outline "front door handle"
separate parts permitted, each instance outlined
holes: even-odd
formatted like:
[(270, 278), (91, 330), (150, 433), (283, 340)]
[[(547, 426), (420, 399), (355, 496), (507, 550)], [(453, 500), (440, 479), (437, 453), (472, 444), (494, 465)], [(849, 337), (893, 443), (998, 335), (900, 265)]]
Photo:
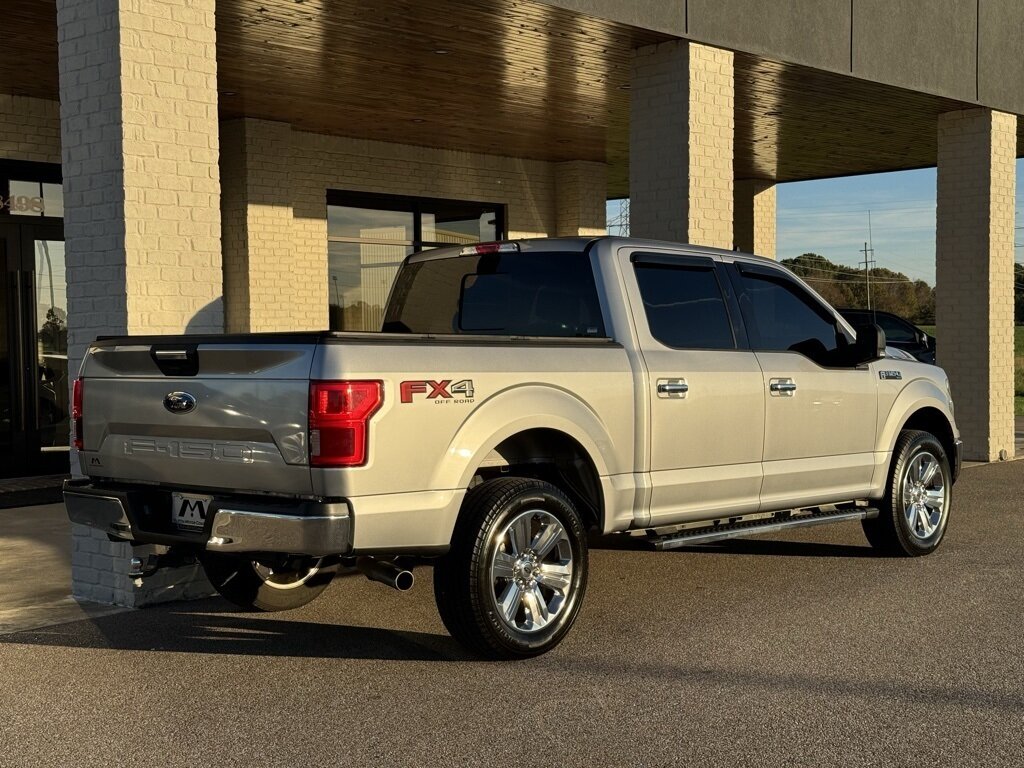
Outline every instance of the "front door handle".
[(689, 389), (688, 385), (684, 379), (665, 379), (657, 381), (657, 392), (659, 397), (668, 398), (680, 398), (685, 397)]
[(796, 383), (791, 379), (771, 379), (769, 386), (771, 393), (776, 396), (792, 396), (797, 389)]

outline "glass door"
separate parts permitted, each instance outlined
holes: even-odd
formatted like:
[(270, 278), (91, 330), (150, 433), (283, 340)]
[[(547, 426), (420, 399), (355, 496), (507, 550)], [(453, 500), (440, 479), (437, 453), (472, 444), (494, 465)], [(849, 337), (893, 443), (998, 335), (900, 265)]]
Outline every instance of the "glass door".
[(60, 223), (0, 223), (0, 258), (4, 265), (0, 280), (0, 404), (0, 451), (3, 455), (0, 475), (7, 476), (62, 473), (69, 471), (69, 377), (67, 347), (67, 300), (63, 232)]

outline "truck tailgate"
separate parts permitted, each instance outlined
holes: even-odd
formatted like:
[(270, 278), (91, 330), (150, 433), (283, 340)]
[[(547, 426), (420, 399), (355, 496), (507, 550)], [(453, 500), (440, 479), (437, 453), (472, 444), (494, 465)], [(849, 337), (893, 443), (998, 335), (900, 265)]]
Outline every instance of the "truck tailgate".
[(185, 488), (306, 495), (312, 493), (307, 444), (308, 378), (316, 347), (316, 338), (302, 337), (298, 342), (281, 337), (252, 335), (243, 337), (162, 337), (100, 341), (90, 349), (82, 370), (83, 394), (81, 467), (91, 477), (164, 484)]

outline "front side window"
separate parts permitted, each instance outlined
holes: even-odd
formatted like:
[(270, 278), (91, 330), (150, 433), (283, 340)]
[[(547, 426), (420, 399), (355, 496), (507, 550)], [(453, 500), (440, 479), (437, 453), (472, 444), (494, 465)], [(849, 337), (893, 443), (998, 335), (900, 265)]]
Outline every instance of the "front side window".
[(891, 341), (907, 343), (913, 343), (917, 341), (917, 334), (913, 326), (900, 320), (899, 318), (884, 314), (878, 314), (873, 321), (879, 325), (885, 333), (887, 340)]
[(825, 310), (795, 283), (781, 276), (777, 278), (757, 273), (740, 271), (744, 292), (741, 303), (754, 349), (762, 351), (792, 351), (801, 353), (822, 365), (828, 365), (842, 344), (836, 321), (825, 318)]
[(528, 252), (455, 257), (427, 260), (409, 264), (400, 271), (383, 326), (384, 332), (433, 334), (468, 334), (555, 337), (599, 337), (605, 334), (591, 262), (586, 253)]
[(385, 306), (396, 274), (406, 256), (426, 249), (501, 239), (504, 235), (503, 207), (494, 204), (356, 193), (330, 192), (328, 196), (328, 295), (331, 330), (380, 330)]
[(649, 328), (652, 336), (666, 346), (679, 349), (734, 349), (736, 345), (726, 305), (713, 263), (708, 259), (706, 267), (690, 267), (665, 264), (636, 262), (635, 272)]

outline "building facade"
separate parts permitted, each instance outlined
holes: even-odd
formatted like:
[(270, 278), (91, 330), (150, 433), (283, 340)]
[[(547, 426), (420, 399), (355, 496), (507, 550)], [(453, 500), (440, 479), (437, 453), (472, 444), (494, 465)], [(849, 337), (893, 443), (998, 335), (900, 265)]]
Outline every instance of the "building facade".
[[(4, 264), (0, 311), (0, 446), (5, 476), (68, 471), (68, 389), (87, 343), (97, 335), (376, 328), (392, 277), (405, 255), (428, 247), (496, 238), (601, 234), (607, 198), (630, 196), (632, 234), (775, 255), (775, 184), (788, 181), (938, 165), (937, 253), (939, 362), (949, 370), (968, 458), (992, 460), (1013, 455), (1013, 293), (1014, 173), (1024, 114), (1024, 61), (1014, 52), (1024, 25), (1024, 7), (1012, 0), (792, 0), (682, 0), (624, 3), (608, 0), (497, 0), (358, 3), (348, 0), (26, 0), (2, 11), (0, 74), (0, 259)], [(108, 601), (133, 602), (117, 545), (76, 534), (76, 592)]]

